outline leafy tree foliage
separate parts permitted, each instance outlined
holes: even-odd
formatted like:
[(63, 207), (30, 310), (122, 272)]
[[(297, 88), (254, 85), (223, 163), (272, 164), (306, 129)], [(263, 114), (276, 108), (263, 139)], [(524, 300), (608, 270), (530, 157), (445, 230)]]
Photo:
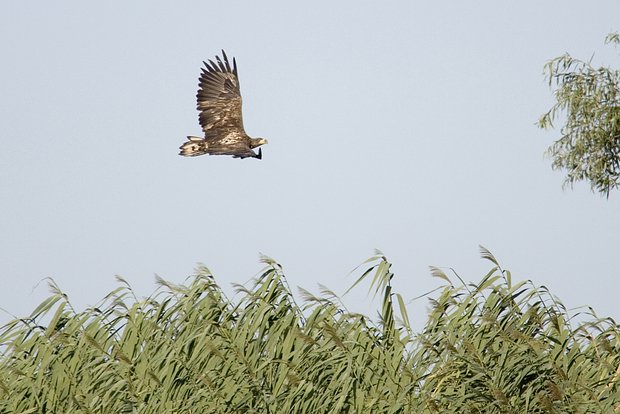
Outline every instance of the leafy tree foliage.
[[(552, 168), (566, 170), (565, 185), (571, 185), (577, 181), (586, 180), (590, 182), (592, 190), (609, 196), (610, 191), (620, 186), (620, 71), (604, 67), (593, 67), (590, 61), (584, 61), (574, 58), (567, 53), (549, 61), (543, 69), (550, 85), (555, 87), (555, 104), (539, 119), (538, 124), (541, 128), (551, 128), (561, 112), (566, 116), (560, 138), (548, 148), (547, 153), (552, 159)], [(606, 43), (620, 44), (620, 34), (612, 33), (606, 37)]]
[(483, 249), (483, 254), (494, 266), (477, 284), (454, 283), (442, 269), (433, 268), (431, 273), (446, 283), (432, 300), (428, 321), (420, 334), (411, 332), (403, 299), (393, 290), (391, 265), (380, 252), (372, 258), (357, 283), (371, 277), (371, 286), (383, 299), (377, 325), (364, 315), (349, 313), (336, 295), (324, 288), (320, 296), (302, 290), (303, 305), (294, 299), (279, 264), (265, 258), (266, 268), (251, 287), (238, 286), (239, 300), (228, 300), (205, 267), (201, 267), (186, 287), (160, 281), (160, 291), (139, 301), (125, 281), (96, 307), (76, 313), (65, 295), (53, 285), (53, 295), (41, 303), (28, 318), (16, 319), (0, 329), (0, 413), (258, 413), (281, 414), (330, 413), (612, 413), (620, 411), (620, 328), (610, 319), (598, 319), (591, 310), (584, 313), (575, 327), (562, 303), (547, 291), (528, 282), (513, 282), (510, 272), (501, 268), (492, 254)]

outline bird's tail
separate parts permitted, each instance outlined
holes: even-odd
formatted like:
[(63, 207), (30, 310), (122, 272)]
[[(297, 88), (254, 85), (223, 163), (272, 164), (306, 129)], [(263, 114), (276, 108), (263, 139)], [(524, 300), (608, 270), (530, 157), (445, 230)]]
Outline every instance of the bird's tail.
[(208, 144), (206, 140), (199, 137), (193, 136), (187, 136), (188, 141), (184, 143), (179, 147), (180, 149), (179, 155), (188, 157), (193, 156), (198, 156), (203, 155), (208, 153)]

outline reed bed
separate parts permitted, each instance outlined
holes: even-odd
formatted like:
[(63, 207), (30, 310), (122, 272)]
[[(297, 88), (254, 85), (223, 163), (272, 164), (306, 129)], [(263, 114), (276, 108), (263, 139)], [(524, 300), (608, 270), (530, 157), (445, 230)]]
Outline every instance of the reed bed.
[(529, 281), (513, 282), (510, 272), (503, 269), (489, 251), (482, 249), (482, 255), (493, 267), (478, 283), (464, 283), (458, 276), (433, 267), (430, 272), (445, 284), (429, 298), (431, 305), (425, 326), (420, 333), (411, 331), (404, 298), (393, 290), (391, 264), (380, 252), (365, 262), (366, 268), (354, 285), (370, 278), (371, 289), (382, 297), (379, 320), (348, 312), (335, 295), (325, 290), (318, 296), (304, 290), (295, 298), (278, 263), (264, 257), (265, 268), (250, 287), (238, 286), (238, 300), (228, 300), (206, 267), (199, 267), (185, 287), (160, 280), (157, 293), (140, 300), (124, 280), (96, 306), (77, 313), (60, 289), (52, 284), (52, 295), (38, 306), (28, 318), (15, 319), (0, 329), (0, 413), (298, 413), (620, 413), (620, 331), (613, 319), (597, 317), (591, 308), (572, 314), (548, 290)]

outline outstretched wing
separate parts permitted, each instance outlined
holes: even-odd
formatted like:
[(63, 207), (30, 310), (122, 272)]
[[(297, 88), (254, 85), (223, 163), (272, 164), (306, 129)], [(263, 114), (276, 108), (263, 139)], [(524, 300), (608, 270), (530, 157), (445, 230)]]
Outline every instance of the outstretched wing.
[(242, 100), (239, 85), (236, 62), (233, 57), (232, 68), (224, 51), (222, 49), (223, 61), (216, 55), (216, 61), (203, 62), (207, 68), (203, 68), (199, 80), (199, 89), (197, 95), (197, 108), (199, 112), (199, 121), (206, 138), (217, 138), (232, 131), (244, 133), (242, 117)]

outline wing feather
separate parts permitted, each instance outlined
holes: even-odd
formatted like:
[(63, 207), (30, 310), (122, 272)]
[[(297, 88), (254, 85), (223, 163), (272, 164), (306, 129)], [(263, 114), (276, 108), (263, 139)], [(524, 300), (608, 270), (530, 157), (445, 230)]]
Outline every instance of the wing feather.
[(237, 132), (241, 136), (245, 135), (242, 118), (242, 101), (237, 73), (237, 67), (234, 58), (232, 68), (227, 56), (222, 49), (223, 61), (219, 56), (215, 57), (216, 62), (210, 59), (204, 63), (205, 67), (201, 69), (199, 80), (199, 88), (197, 94), (197, 108), (199, 112), (199, 121), (206, 138), (218, 138), (231, 132)]

